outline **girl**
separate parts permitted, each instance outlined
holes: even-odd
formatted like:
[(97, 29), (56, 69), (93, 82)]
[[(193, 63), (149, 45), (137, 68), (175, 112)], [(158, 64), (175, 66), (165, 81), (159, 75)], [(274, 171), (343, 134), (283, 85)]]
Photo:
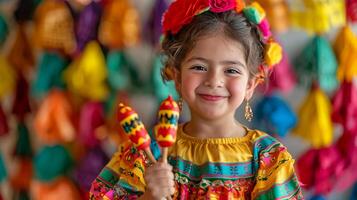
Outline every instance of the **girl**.
[(242, 0), (175, 0), (164, 14), (163, 23), (164, 38), (162, 42), (163, 53), (166, 57), (163, 75), (166, 80), (174, 79), (178, 93), (187, 104), (191, 113), (191, 120), (179, 126), (176, 143), (169, 151), (169, 164), (159, 162), (155, 164), (150, 163), (143, 152), (137, 150), (130, 145), (123, 147), (112, 159), (92, 184), (91, 199), (107, 198), (112, 199), (178, 199), (303, 199), (293, 165), (294, 161), (284, 146), (272, 137), (260, 131), (249, 129), (238, 122), (234, 116), (238, 107), (245, 103), (245, 118), (251, 121), (252, 113), (249, 103), (254, 90), (264, 77), (266, 69), (277, 63), (281, 56), (281, 48), (272, 41), (263, 10), (256, 3), (246, 7)]

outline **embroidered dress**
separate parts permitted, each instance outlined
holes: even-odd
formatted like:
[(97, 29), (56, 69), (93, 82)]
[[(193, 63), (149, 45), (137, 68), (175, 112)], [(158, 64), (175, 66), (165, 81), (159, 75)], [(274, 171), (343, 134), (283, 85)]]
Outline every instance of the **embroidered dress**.
[[(294, 161), (284, 146), (274, 138), (265, 133), (255, 130), (247, 129), (247, 133), (244, 137), (236, 138), (217, 138), (201, 139), (189, 136), (183, 132), (182, 126), (179, 126), (176, 144), (169, 151), (169, 162), (173, 167), (175, 178), (175, 186), (176, 190), (173, 199), (240, 199), (244, 200), (249, 199), (269, 200), (274, 199), (303, 199), (300, 187), (293, 168)], [(90, 192), (91, 199), (100, 199), (109, 191), (114, 190), (114, 199), (136, 199), (145, 191), (145, 185), (143, 176), (145, 168), (150, 164), (147, 160), (143, 152), (139, 152), (129, 144), (122, 147), (120, 153), (115, 154), (109, 163), (94, 181)]]

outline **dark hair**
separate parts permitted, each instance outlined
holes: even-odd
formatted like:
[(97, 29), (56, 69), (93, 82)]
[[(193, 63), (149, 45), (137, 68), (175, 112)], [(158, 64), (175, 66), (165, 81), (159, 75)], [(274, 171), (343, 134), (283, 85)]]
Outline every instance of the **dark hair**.
[(194, 17), (191, 23), (185, 26), (175, 35), (167, 34), (162, 43), (162, 49), (164, 68), (162, 71), (163, 80), (172, 80), (173, 78), (170, 72), (172, 72), (172, 66), (180, 71), (180, 66), (184, 58), (193, 48), (200, 37), (221, 31), (230, 38), (239, 42), (244, 49), (244, 56), (246, 59), (247, 66), (251, 76), (258, 74), (258, 67), (262, 64), (264, 57), (264, 44), (262, 41), (262, 37), (258, 31), (257, 27), (248, 21), (241, 12), (239, 15), (236, 11), (229, 11), (221, 13), (215, 13), (207, 11)]

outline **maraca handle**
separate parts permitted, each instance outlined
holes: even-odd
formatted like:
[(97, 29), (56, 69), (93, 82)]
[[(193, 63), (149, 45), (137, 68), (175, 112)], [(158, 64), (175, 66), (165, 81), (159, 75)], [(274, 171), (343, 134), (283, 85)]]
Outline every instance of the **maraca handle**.
[(163, 147), (162, 150), (162, 161), (163, 163), (167, 163), (168, 161), (167, 162), (168, 152), (168, 148), (167, 147)]
[(149, 159), (152, 163), (157, 163), (157, 162), (152, 153), (150, 149), (151, 148), (148, 148), (144, 149), (144, 150)]

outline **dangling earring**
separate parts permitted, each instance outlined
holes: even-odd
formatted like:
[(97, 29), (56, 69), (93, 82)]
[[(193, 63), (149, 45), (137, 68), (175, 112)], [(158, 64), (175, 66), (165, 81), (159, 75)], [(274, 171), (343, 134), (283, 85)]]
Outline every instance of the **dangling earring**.
[(183, 100), (181, 96), (180, 96), (178, 100), (178, 106), (181, 114), (183, 107)]
[(251, 121), (253, 118), (253, 112), (248, 100), (247, 100), (245, 108), (245, 112), (244, 116), (247, 121), (250, 122), (251, 122)]

